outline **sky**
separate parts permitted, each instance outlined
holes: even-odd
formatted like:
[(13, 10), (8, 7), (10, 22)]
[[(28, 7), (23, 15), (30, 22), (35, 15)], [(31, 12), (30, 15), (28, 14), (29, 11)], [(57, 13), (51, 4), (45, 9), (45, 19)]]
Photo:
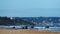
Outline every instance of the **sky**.
[(48, 17), (60, 17), (60, 0), (0, 0), (0, 16), (4, 16), (17, 17), (41, 17), (39, 16)]

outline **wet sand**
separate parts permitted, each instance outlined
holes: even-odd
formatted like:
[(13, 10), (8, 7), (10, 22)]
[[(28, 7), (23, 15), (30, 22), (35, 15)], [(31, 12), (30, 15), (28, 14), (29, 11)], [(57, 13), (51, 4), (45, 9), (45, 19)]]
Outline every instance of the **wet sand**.
[(53, 32), (43, 31), (31, 30), (0, 30), (0, 34), (60, 34), (60, 32)]

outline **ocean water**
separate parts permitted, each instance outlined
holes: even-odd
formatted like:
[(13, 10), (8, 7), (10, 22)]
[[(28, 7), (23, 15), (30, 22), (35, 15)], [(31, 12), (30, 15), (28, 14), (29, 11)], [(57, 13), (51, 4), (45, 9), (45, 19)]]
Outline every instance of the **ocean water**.
[(51, 27), (47, 28), (43, 27), (34, 27), (37, 28), (39, 30), (45, 31), (49, 31), (60, 32), (60, 27)]
[[(60, 32), (60, 27), (51, 27), (47, 28), (43, 27), (36, 27), (32, 28), (28, 27), (29, 28), (25, 30), (35, 30), (46, 31), (58, 32)], [(0, 26), (0, 29), (6, 29), (4, 30), (9, 29), (13, 29), (13, 26)], [(16, 31), (17, 30), (21, 30), (21, 26), (15, 26)]]

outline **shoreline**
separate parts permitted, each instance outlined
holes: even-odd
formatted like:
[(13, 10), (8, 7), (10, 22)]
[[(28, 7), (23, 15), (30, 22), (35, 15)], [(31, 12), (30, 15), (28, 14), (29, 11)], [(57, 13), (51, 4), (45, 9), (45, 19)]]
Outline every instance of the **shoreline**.
[(15, 30), (11, 29), (13, 30), (0, 30), (0, 34), (60, 34), (60, 32), (54, 32), (44, 31), (32, 30)]

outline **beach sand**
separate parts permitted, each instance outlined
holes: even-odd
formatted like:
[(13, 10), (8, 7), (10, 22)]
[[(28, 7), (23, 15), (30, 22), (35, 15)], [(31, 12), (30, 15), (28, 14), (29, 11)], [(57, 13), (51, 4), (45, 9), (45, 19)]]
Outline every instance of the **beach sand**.
[(0, 34), (60, 34), (60, 32), (53, 32), (43, 31), (31, 30), (0, 30)]

